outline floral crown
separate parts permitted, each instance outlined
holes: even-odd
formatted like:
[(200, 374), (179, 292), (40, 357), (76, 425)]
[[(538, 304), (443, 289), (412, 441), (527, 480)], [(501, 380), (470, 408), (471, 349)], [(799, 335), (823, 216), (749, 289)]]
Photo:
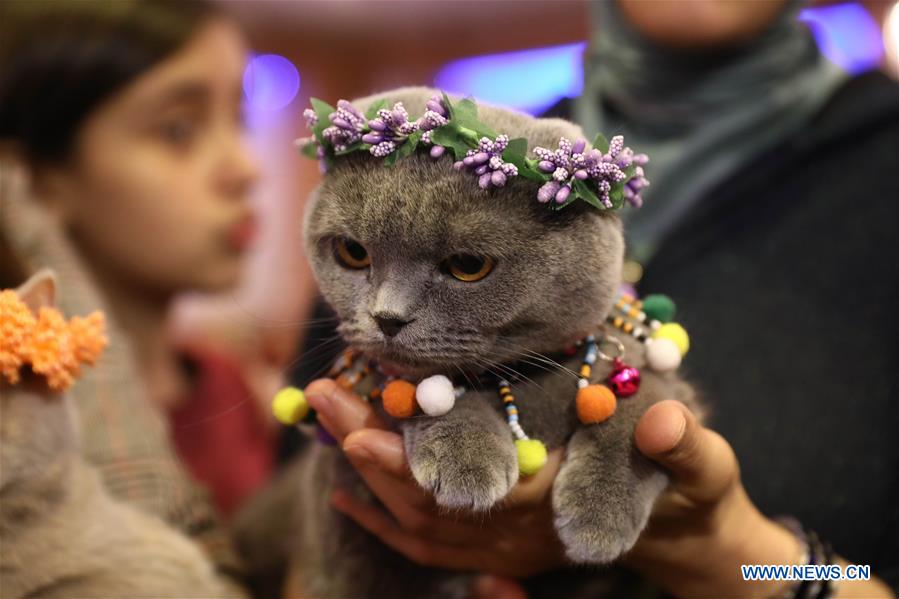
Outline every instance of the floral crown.
[(45, 377), (50, 388), (59, 391), (67, 389), (81, 373), (81, 364), (93, 365), (104, 349), (107, 341), (104, 335), (104, 315), (97, 311), (84, 318), (74, 317), (67, 321), (55, 308), (41, 307), (36, 317), (14, 290), (3, 290), (0, 294), (0, 381), (4, 378), (12, 385), (20, 381), (20, 368), (29, 364), (32, 371)]
[(453, 104), (446, 94), (434, 95), (427, 103), (425, 113), (416, 120), (411, 120), (401, 101), (390, 107), (386, 98), (374, 103), (363, 114), (348, 101), (340, 100), (336, 108), (316, 98), (311, 99), (312, 108), (304, 110), (304, 116), (314, 135), (296, 140), (302, 154), (319, 160), (321, 171), (325, 173), (336, 157), (356, 152), (366, 152), (383, 159), (385, 165), (392, 166), (400, 159), (410, 156), (420, 147), (427, 148), (431, 157), (437, 160), (449, 149), (455, 157), (454, 168), (474, 174), (481, 189), (503, 187), (510, 178), (518, 176), (541, 184), (536, 194), (538, 201), (558, 210), (580, 199), (600, 210), (620, 209), (625, 201), (638, 208), (642, 203), (641, 190), (649, 184), (642, 167), (649, 161), (645, 154), (636, 154), (624, 145), (622, 136), (614, 136), (610, 142), (600, 134), (594, 140), (590, 148), (584, 139), (573, 142), (562, 136), (555, 150), (539, 147), (533, 149), (534, 157), (527, 157), (528, 141), (523, 138), (510, 139), (507, 135), (497, 133), (477, 118), (477, 106), (472, 99), (463, 99)]

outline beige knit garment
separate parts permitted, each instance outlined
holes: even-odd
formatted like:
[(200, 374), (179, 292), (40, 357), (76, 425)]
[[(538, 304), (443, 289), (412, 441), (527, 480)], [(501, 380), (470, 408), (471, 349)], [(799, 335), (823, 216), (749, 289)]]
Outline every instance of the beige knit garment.
[[(0, 232), (9, 242), (14, 253), (30, 275), (44, 267), (54, 270), (58, 278), (58, 306), (66, 316), (87, 314), (99, 308), (106, 313), (109, 345), (95, 367), (86, 369), (70, 393), (79, 414), (84, 458), (99, 470), (111, 495), (144, 511), (158, 516), (202, 545), (227, 579), (239, 577), (241, 569), (227, 532), (218, 521), (207, 492), (192, 480), (176, 454), (170, 439), (167, 421), (152, 404), (138, 380), (134, 357), (127, 338), (117, 326), (94, 284), (64, 232), (47, 211), (29, 196), (26, 170), (10, 160), (0, 160)], [(234, 596), (246, 596), (246, 592), (234, 586)]]

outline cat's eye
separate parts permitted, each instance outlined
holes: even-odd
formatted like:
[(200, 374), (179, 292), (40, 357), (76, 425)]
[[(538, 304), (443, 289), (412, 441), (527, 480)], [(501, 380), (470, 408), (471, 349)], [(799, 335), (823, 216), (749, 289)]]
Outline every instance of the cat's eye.
[(494, 260), (488, 256), (479, 256), (467, 254), (460, 254), (452, 256), (445, 261), (444, 266), (447, 272), (456, 279), (465, 282), (473, 282), (478, 281), (486, 277), (492, 270), (495, 264)]
[(370, 265), (371, 259), (365, 247), (350, 238), (340, 237), (335, 240), (335, 253), (338, 260), (343, 266), (353, 269), (363, 269)]

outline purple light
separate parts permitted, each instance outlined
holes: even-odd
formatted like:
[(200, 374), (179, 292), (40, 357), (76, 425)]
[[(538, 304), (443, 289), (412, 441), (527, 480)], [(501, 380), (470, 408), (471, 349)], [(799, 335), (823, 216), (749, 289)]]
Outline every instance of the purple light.
[(805, 9), (800, 12), (799, 19), (808, 24), (822, 53), (831, 61), (851, 74), (855, 74), (877, 67), (881, 62), (884, 52), (883, 40), (880, 29), (866, 9), (857, 3), (846, 3)]
[(243, 87), (250, 109), (260, 111), (277, 111), (291, 103), (298, 93), (300, 86), (300, 76), (296, 68), (289, 60), (282, 56), (274, 54), (265, 54), (252, 57), (243, 76)]
[(435, 76), (435, 87), (463, 95), (472, 95), (487, 102), (514, 108), (533, 114), (540, 113), (564, 97), (573, 97), (579, 95), (583, 88), (583, 54), (586, 43), (575, 43), (566, 45), (466, 58), (447, 63)]

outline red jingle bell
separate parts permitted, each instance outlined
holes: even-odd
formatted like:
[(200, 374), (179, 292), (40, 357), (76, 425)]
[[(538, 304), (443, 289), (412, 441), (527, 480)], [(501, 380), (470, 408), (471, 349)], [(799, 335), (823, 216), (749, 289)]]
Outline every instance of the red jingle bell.
[(640, 383), (641, 377), (639, 369), (627, 365), (616, 358), (613, 364), (613, 369), (605, 381), (608, 387), (612, 389), (616, 396), (624, 398), (634, 395), (638, 391)]

